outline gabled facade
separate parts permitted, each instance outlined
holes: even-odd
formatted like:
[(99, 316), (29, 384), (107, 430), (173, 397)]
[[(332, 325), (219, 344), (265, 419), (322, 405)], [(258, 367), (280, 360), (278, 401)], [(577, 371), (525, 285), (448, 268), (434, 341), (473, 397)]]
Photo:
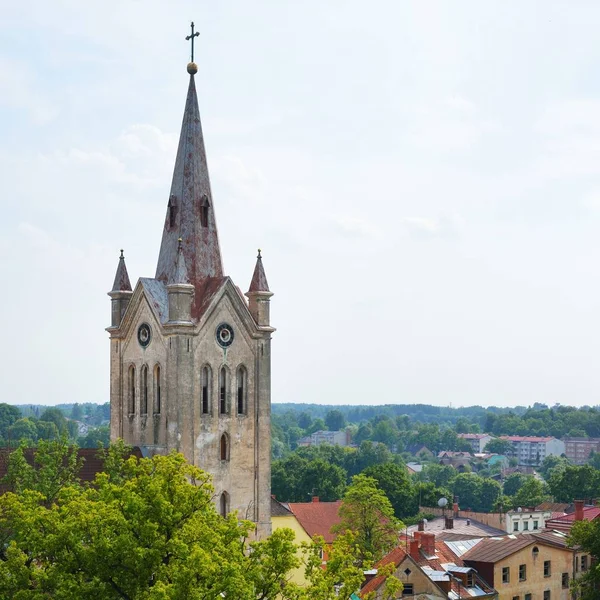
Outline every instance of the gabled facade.
[(571, 600), (571, 582), (581, 574), (581, 557), (583, 556), (584, 570), (589, 568), (590, 557), (577, 552), (568, 547), (565, 534), (547, 531), (533, 534), (510, 535), (499, 538), (490, 538), (481, 541), (461, 556), (465, 565), (475, 568), (488, 584), (498, 590), (499, 600)]
[(112, 317), (110, 328), (111, 410), (111, 440), (122, 438), (126, 443), (140, 447), (145, 455), (162, 454), (175, 450), (184, 453), (186, 460), (212, 474), (217, 508), (223, 514), (234, 512), (257, 523), (259, 536), (270, 533), (270, 446), (271, 328), (269, 313), (270, 292), (259, 252), (246, 299), (224, 272), (194, 79), (198, 67), (192, 62), (187, 66), (190, 77), (181, 132), (155, 277), (139, 279), (133, 291), (122, 253), (111, 293)]

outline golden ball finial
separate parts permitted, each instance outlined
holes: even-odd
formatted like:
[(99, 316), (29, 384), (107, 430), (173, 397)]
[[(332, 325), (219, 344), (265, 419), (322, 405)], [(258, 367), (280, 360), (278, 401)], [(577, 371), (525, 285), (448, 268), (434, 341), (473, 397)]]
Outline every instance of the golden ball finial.
[(187, 66), (187, 72), (191, 75), (195, 75), (198, 71), (198, 67), (196, 63), (194, 62), (190, 62)]

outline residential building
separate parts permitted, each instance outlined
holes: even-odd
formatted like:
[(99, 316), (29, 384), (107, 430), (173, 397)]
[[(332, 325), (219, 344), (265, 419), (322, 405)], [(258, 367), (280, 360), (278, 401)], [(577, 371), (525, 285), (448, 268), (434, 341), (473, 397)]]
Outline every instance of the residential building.
[(417, 532), (414, 538), (408, 541), (408, 553), (405, 548), (396, 548), (376, 564), (374, 574), (361, 589), (360, 596), (364, 597), (369, 593), (375, 593), (375, 599), (384, 598), (385, 580), (384, 576), (378, 576), (377, 571), (387, 564), (394, 563), (394, 574), (405, 585), (402, 594), (403, 598), (453, 599), (475, 597), (490, 600), (498, 598), (497, 592), (471, 567), (464, 564), (460, 558), (452, 551), (447, 543), (437, 540), (433, 533)]
[(468, 452), (458, 451), (459, 452), (449, 451), (442, 451), (437, 454), (438, 463), (442, 465), (451, 466), (460, 472), (463, 472), (469, 469), (471, 463), (474, 458), (472, 454)]
[(591, 452), (600, 453), (600, 438), (574, 437), (564, 437), (563, 441), (565, 445), (565, 455), (570, 461), (577, 465), (584, 465), (588, 460)]
[(461, 433), (457, 434), (458, 438), (468, 441), (471, 445), (473, 453), (482, 453), (484, 450), (488, 442), (493, 439), (490, 435), (486, 434), (476, 433)]
[(550, 511), (529, 510), (524, 507), (519, 509), (506, 512), (506, 529), (507, 533), (535, 532), (544, 529), (547, 523), (554, 514)]
[(259, 250), (246, 298), (224, 270), (215, 214), (216, 201), (212, 194), (195, 83), (197, 64), (189, 63), (189, 81), (179, 142), (164, 222), (160, 222), (162, 239), (154, 277), (140, 278), (132, 289), (122, 252), (111, 292), (110, 367), (111, 440), (123, 439), (127, 444), (139, 446), (146, 455), (167, 454), (174, 450), (182, 453), (188, 462), (210, 473), (215, 491), (215, 503), (220, 515), (233, 512), (256, 523), (258, 537), (271, 533), (271, 419), (271, 337), (275, 330), (270, 323), (270, 292)]
[(565, 453), (565, 443), (557, 438), (551, 437), (519, 436), (503, 436), (499, 439), (510, 441), (512, 445), (512, 452), (509, 454), (517, 459), (520, 465), (540, 466), (546, 456), (555, 455), (560, 455)]
[[(578, 577), (582, 571), (575, 571), (575, 563), (580, 562), (581, 554), (568, 547), (566, 535), (559, 532), (546, 531), (542, 532), (483, 539), (461, 555), (464, 564), (473, 567), (488, 584), (497, 590), (499, 600), (571, 600), (570, 584), (574, 577)], [(584, 564), (589, 566), (589, 557), (585, 554)]]
[(320, 430), (298, 440), (298, 446), (312, 446), (324, 444), (343, 446), (351, 446), (351, 437), (349, 431), (344, 430), (338, 431), (328, 431)]

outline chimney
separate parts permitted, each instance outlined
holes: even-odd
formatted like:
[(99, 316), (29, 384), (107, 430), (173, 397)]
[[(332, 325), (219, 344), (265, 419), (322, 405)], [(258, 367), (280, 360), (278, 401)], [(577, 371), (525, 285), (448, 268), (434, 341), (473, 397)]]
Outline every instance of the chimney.
[(423, 533), (419, 531), (417, 531), (413, 533), (413, 538), (418, 541), (420, 542), (421, 538), (421, 535), (423, 535)]
[(454, 521), (453, 517), (450, 517), (446, 516), (445, 519), (445, 529), (453, 529), (453, 521)]
[(319, 497), (317, 496), (312, 496), (312, 502), (315, 503), (319, 503), (320, 501)]
[(458, 518), (459, 516), (459, 510), (458, 497), (454, 497), (453, 508), (453, 514), (454, 518)]
[(421, 537), (421, 545), (422, 549), (426, 556), (435, 556), (435, 534), (430, 532), (426, 533), (423, 533)]
[(421, 518), (418, 523), (418, 531), (424, 531), (424, 522)]
[(584, 518), (584, 501), (582, 500), (576, 500), (574, 501), (575, 507), (575, 518), (574, 516), (575, 521), (582, 521)]
[(409, 541), (409, 553), (411, 557), (412, 558), (416, 561), (419, 561), (421, 558), (419, 551), (419, 540), (415, 539)]

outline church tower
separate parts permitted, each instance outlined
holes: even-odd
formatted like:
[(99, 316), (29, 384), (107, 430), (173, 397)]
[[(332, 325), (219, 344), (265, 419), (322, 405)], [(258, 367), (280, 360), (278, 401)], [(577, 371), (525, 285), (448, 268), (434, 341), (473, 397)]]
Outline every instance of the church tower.
[(110, 363), (111, 440), (122, 438), (126, 443), (140, 447), (145, 455), (162, 454), (175, 450), (183, 453), (187, 460), (212, 475), (217, 508), (223, 515), (235, 510), (239, 517), (255, 521), (259, 537), (270, 534), (270, 444), (271, 335), (275, 330), (270, 326), (269, 307), (271, 295), (259, 252), (246, 300), (236, 285), (224, 274), (195, 85), (196, 64), (192, 61), (187, 68), (190, 79), (155, 278), (140, 278), (132, 291), (122, 251), (111, 292)]

